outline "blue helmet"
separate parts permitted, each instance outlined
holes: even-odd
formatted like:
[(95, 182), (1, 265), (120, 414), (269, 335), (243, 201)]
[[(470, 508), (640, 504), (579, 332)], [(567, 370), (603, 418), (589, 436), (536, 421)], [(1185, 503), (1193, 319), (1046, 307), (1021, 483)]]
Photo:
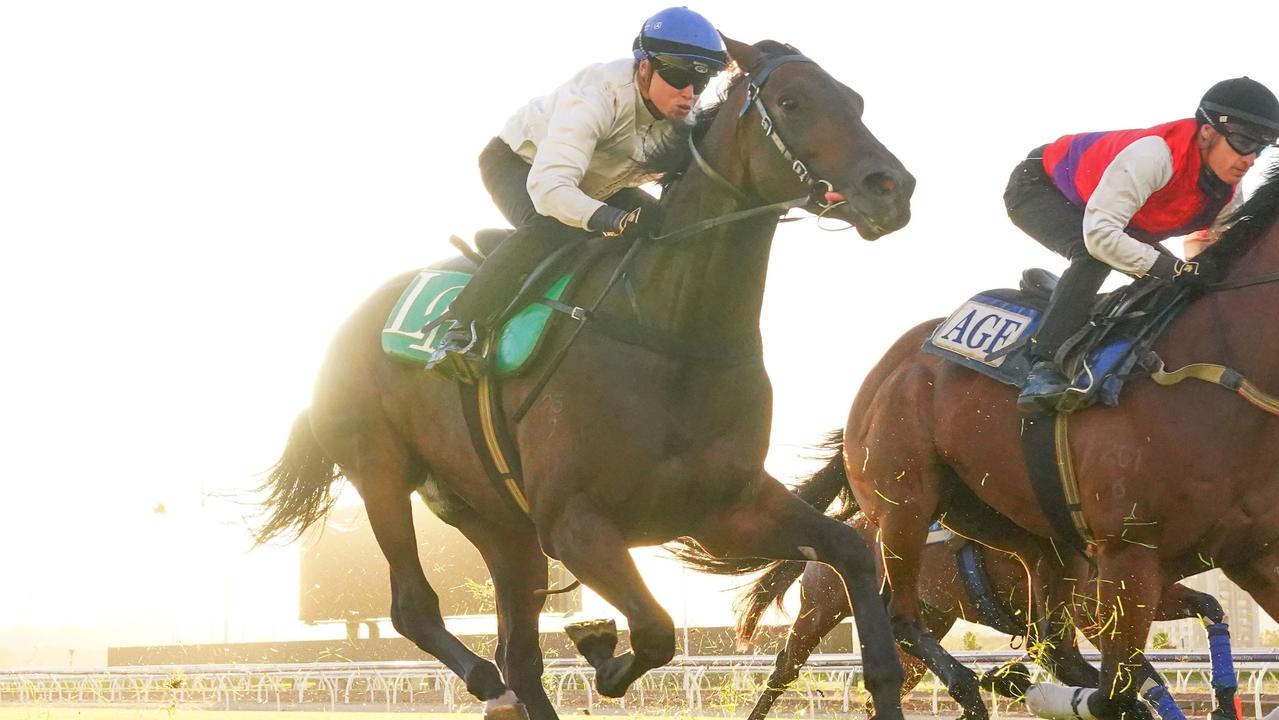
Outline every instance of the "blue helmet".
[(647, 20), (633, 43), (633, 52), (636, 59), (660, 60), (663, 64), (678, 67), (705, 75), (713, 75), (725, 69), (728, 63), (728, 58), (722, 38), (713, 25), (701, 15), (685, 7), (672, 7), (661, 11)]

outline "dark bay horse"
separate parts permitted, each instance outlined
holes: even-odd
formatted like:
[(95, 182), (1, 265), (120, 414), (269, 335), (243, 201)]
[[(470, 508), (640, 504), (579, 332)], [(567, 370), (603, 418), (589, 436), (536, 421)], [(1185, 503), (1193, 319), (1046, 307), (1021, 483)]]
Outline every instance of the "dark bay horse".
[[(557, 717), (541, 683), (538, 619), (547, 585), (547, 555), (553, 557), (628, 618), (631, 649), (616, 656), (606, 637), (583, 651), (595, 669), (600, 694), (617, 698), (646, 671), (669, 662), (675, 650), (673, 622), (646, 588), (627, 549), (689, 535), (717, 555), (820, 560), (836, 567), (857, 607), (869, 689), (882, 719), (898, 720), (901, 672), (878, 586), (875, 555), (853, 530), (813, 509), (762, 472), (770, 431), (771, 389), (759, 349), (759, 322), (769, 250), (778, 219), (776, 211), (640, 246), (627, 270), (626, 291), (607, 294), (600, 310), (635, 320), (664, 343), (623, 343), (601, 332), (582, 332), (513, 433), (521, 457), (527, 514), (513, 508), (490, 482), (470, 441), (455, 385), (417, 367), (387, 359), (379, 347), (379, 331), (412, 274), (394, 279), (372, 296), (341, 328), (326, 357), (310, 409), (299, 415), (283, 456), (267, 482), (271, 515), (259, 533), (259, 541), (313, 524), (331, 507), (330, 483), (343, 475), (360, 491), (374, 534), (390, 566), (393, 623), (397, 631), (451, 668), (493, 716), (526, 713), (537, 720)], [(727, 41), (740, 72), (725, 92), (722, 109), (696, 128), (689, 143), (703, 158), (695, 164), (684, 151), (681, 174), (663, 192), (665, 234), (718, 216), (785, 201), (850, 222), (868, 240), (904, 226), (915, 180), (862, 124), (862, 98), (789, 46), (767, 40), (754, 46)], [(416, 491), (443, 520), (459, 528), (480, 549), (494, 581), (499, 637), (495, 664), (477, 656), (448, 632), (417, 556), (410, 502)], [(529, 375), (503, 382), (501, 395), (508, 418), (527, 396), (540, 371), (573, 331), (564, 324), (553, 328)], [(577, 298), (598, 296), (627, 247), (614, 239), (595, 239), (605, 255), (580, 278)]]
[[(1053, 631), (1045, 622), (1046, 607), (1036, 601), (1031, 589), (1049, 586), (1048, 574), (1089, 576), (1091, 569), (1082, 557), (1030, 555), (1026, 561), (1011, 553), (959, 537), (935, 543), (930, 539), (921, 552), (918, 593), (921, 604), (920, 618), (928, 635), (939, 642), (960, 618), (988, 626), (1005, 634), (1025, 637), (1032, 657), (1068, 686), (1098, 687), (1099, 671), (1085, 660), (1069, 627), (1061, 628), (1062, 637), (1042, 638), (1041, 633)], [(749, 717), (761, 720), (793, 681), (821, 639), (852, 612), (837, 575), (829, 566), (816, 562), (781, 561), (749, 570), (765, 570), (744, 592), (737, 608), (739, 644), (749, 642), (769, 604), (780, 604), (788, 588), (798, 579), (801, 585), (800, 606), (768, 680)], [(799, 484), (796, 492), (808, 498), (828, 497), (831, 483), (838, 483), (841, 507), (834, 515), (857, 530), (868, 544), (876, 544), (878, 529), (860, 512), (848, 486), (840, 433), (824, 446), (835, 452), (825, 466)], [(1164, 593), (1157, 621), (1204, 617), (1221, 623), (1225, 612), (1212, 596), (1175, 584)], [(1024, 696), (1030, 676), (1016, 660), (981, 677), (982, 687), (1012, 697)], [(930, 669), (924, 661), (903, 650), (898, 652), (906, 673), (901, 695), (907, 695)], [(727, 560), (714, 563), (683, 553), (692, 564), (723, 574), (730, 568)], [(964, 578), (975, 573), (977, 582)]]
[[(1098, 636), (1102, 658), (1100, 687), (1081, 712), (1104, 719), (1144, 710), (1137, 697), (1149, 674), (1142, 650), (1165, 588), (1180, 579), (1218, 566), (1275, 618), (1279, 611), (1279, 416), (1279, 335), (1273, 314), (1279, 307), (1279, 176), (1273, 168), (1233, 225), (1203, 257), (1222, 270), (1217, 286), (1189, 303), (1154, 347), (1169, 370), (1202, 363), (1229, 367), (1224, 381), (1238, 392), (1194, 379), (1166, 386), (1146, 377), (1130, 381), (1120, 406), (1085, 410), (1070, 417), (1068, 454), (1078, 480), (1083, 516), (1095, 541), (1090, 553), (1098, 574), (1094, 592), (1081, 601)], [(919, 583), (920, 555), (929, 524), (945, 512), (948, 524), (958, 518), (956, 498), (970, 495), (1041, 539), (1053, 532), (1031, 489), (1019, 436), (1022, 420), (1014, 405), (1015, 389), (920, 351), (936, 320), (920, 324), (898, 340), (867, 377), (853, 405), (844, 433), (847, 473), (859, 506), (880, 529), (885, 568), (893, 589), (891, 610), (899, 636), (920, 621)]]

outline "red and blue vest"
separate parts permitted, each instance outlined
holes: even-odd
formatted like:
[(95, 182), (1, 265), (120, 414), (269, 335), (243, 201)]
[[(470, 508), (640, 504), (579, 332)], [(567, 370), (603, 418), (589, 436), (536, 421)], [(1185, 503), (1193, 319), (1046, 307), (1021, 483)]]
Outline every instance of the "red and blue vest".
[(1214, 193), (1206, 191), (1200, 181), (1202, 159), (1196, 142), (1197, 122), (1192, 118), (1167, 123), (1144, 129), (1097, 132), (1064, 136), (1045, 147), (1043, 154), (1044, 169), (1057, 188), (1077, 207), (1084, 208), (1106, 169), (1118, 154), (1136, 140), (1151, 136), (1160, 136), (1170, 148), (1173, 168), (1172, 178), (1165, 186), (1151, 195), (1126, 228), (1127, 233), (1139, 240), (1149, 243), (1207, 228), (1231, 198), (1234, 192)]

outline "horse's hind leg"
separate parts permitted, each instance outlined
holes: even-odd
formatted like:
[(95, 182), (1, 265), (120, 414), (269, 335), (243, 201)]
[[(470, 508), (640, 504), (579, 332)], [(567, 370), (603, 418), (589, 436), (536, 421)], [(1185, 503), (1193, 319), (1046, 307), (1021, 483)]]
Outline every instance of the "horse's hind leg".
[(505, 625), (499, 639), (498, 658), (507, 683), (525, 705), (532, 720), (553, 720), (557, 715), (542, 685), (543, 663), (539, 639), (539, 617), (545, 602), (544, 592), (547, 587), (547, 560), (534, 533), (508, 543), (499, 563), (490, 565), (495, 584), (496, 601)]
[(922, 620), (918, 590), (922, 551), (925, 545), (928, 527), (936, 507), (936, 498), (925, 491), (911, 496), (912, 507), (900, 506), (880, 518), (881, 550), (891, 590), (892, 627), (897, 640), (905, 651), (921, 660), (947, 688), (950, 695), (963, 709), (962, 718), (983, 720), (989, 715), (981, 695), (980, 681), (977, 675), (947, 652), (936, 639), (929, 634)]
[(717, 556), (756, 557), (775, 559), (814, 560), (828, 564), (839, 572), (856, 613), (855, 620), (862, 647), (865, 684), (873, 699), (879, 720), (901, 720), (899, 693), (903, 677), (886, 612), (878, 593), (879, 583), (875, 556), (857, 532), (850, 527), (815, 510), (770, 478), (761, 478), (759, 486), (742, 495), (743, 499), (731, 508), (707, 518), (695, 536), (708, 551)]
[(396, 630), (426, 652), (437, 658), (464, 680), (468, 691), (482, 701), (495, 701), (494, 705), (504, 707), (510, 704), (507, 690), (496, 667), (471, 651), (446, 629), (439, 606), (439, 598), (427, 582), (421, 566), (413, 524), (408, 465), (405, 456), (394, 447), (386, 447), (375, 453), (364, 447), (360, 462), (346, 466), (348, 477), (362, 496), (369, 521), (379, 545), (390, 566), (392, 596), (391, 619)]
[(557, 716), (541, 682), (544, 666), (539, 640), (539, 617), (544, 604), (547, 585), (547, 559), (532, 527), (510, 528), (495, 525), (468, 508), (447, 514), (446, 520), (457, 527), (480, 550), (493, 581), (498, 623), (498, 642), (495, 657), (506, 683), (524, 706), (531, 720), (555, 720)]
[(842, 581), (833, 569), (820, 563), (811, 562), (806, 565), (801, 581), (801, 606), (795, 621), (788, 632), (785, 645), (776, 658), (775, 667), (766, 682), (765, 688), (749, 715), (749, 720), (763, 720), (778, 697), (798, 678), (800, 669), (824, 636), (840, 623), (850, 612)]
[(602, 626), (567, 628), (579, 650), (596, 670), (596, 686), (601, 695), (620, 698), (629, 686), (647, 670), (664, 665), (675, 655), (674, 622), (647, 589), (630, 554), (625, 539), (615, 526), (584, 497), (579, 495), (567, 501), (559, 518), (545, 532), (543, 543), (551, 555), (561, 560), (567, 569), (625, 616), (629, 625), (631, 650), (615, 657), (616, 631)]

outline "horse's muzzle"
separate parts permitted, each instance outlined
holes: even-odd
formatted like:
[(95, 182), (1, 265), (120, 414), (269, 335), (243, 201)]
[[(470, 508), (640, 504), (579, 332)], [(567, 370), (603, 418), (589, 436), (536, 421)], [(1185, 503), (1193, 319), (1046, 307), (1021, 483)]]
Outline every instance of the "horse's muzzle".
[(864, 175), (849, 188), (836, 188), (848, 201), (827, 215), (845, 220), (854, 226), (863, 238), (871, 241), (904, 227), (910, 219), (910, 201), (916, 182), (913, 176), (902, 167), (877, 169)]

